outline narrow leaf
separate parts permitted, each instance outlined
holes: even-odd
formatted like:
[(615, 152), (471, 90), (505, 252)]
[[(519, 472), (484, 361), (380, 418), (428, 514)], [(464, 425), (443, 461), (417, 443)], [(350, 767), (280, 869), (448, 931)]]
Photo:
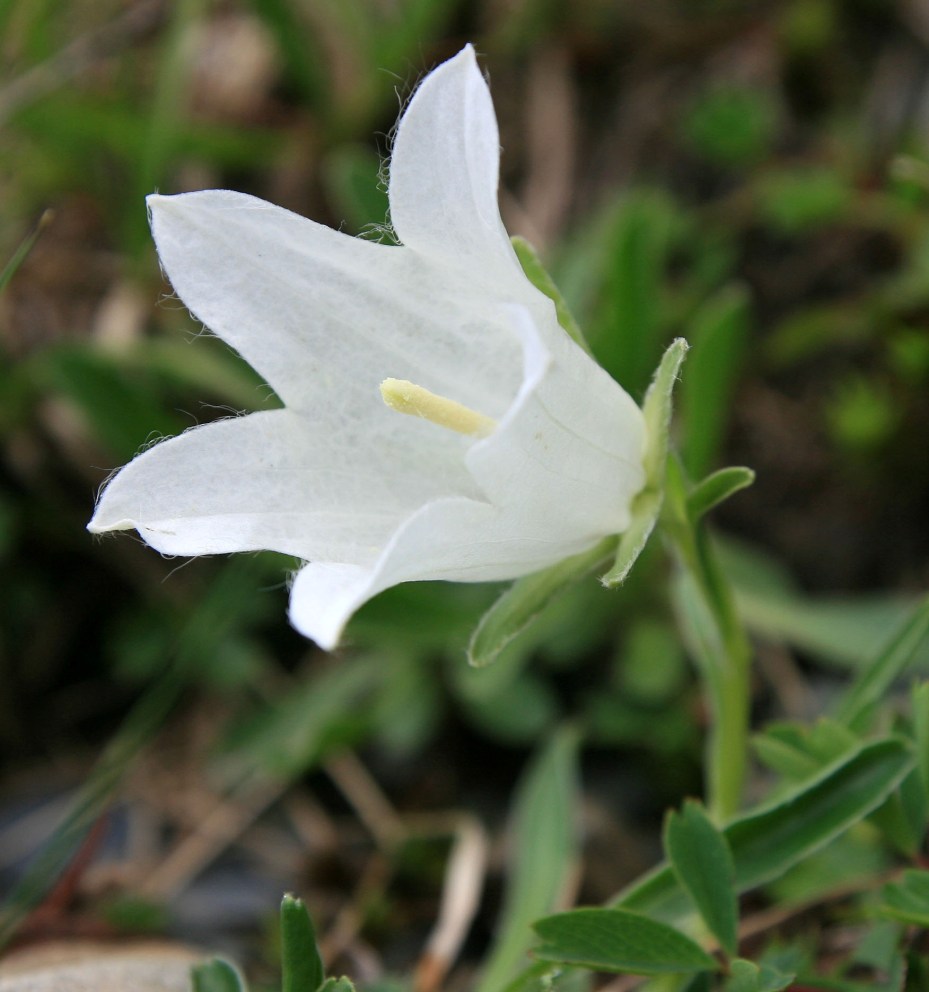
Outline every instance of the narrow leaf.
[(718, 470), (705, 478), (692, 489), (687, 498), (687, 511), (692, 521), (696, 522), (710, 510), (728, 499), (737, 492), (750, 486), (755, 481), (755, 473), (750, 468), (733, 466)]
[(888, 884), (882, 891), (882, 898), (878, 909), (881, 914), (908, 924), (913, 924), (925, 928), (929, 927), (929, 871), (921, 870), (909, 870), (904, 872), (900, 882)]
[[(750, 812), (728, 824), (722, 831), (730, 847), (735, 867), (735, 889), (741, 893), (780, 876), (788, 869), (821, 848), (880, 806), (895, 789), (913, 766), (913, 758), (905, 742), (897, 738), (888, 738), (863, 745), (790, 794)], [(669, 920), (678, 919), (689, 911), (689, 902), (671, 867), (664, 864), (621, 894), (616, 901), (623, 907)]]
[(282, 992), (315, 992), (323, 982), (324, 972), (318, 949), (315, 932), (310, 916), (302, 900), (286, 893), (281, 904), (282, 972)]
[(579, 325), (573, 316), (566, 301), (542, 263), (533, 246), (524, 237), (512, 236), (511, 242), (518, 259), (529, 281), (546, 296), (554, 302), (559, 323), (572, 339), (589, 354), (592, 352)]
[(684, 427), (682, 450), (683, 461), (689, 475), (695, 479), (704, 475), (717, 457), (733, 407), (732, 396), (749, 332), (749, 296), (741, 285), (728, 285), (712, 297), (702, 306), (686, 330), (693, 347), (689, 360), (687, 380), (682, 387), (680, 399), (681, 420)]
[(537, 618), (549, 603), (570, 585), (598, 571), (612, 554), (616, 544), (615, 538), (607, 538), (590, 550), (564, 560), (549, 568), (517, 580), (502, 594), (481, 619), (471, 638), (468, 648), (469, 662), (476, 667), (482, 667), (494, 661), (508, 644)]
[(682, 813), (671, 812), (666, 821), (664, 837), (665, 851), (676, 876), (690, 896), (704, 921), (729, 956), (735, 955), (737, 947), (737, 905), (735, 889), (735, 868), (726, 838), (711, 821), (702, 806), (696, 801), (685, 802)]
[(744, 959), (738, 959), (731, 962), (730, 972), (724, 987), (726, 992), (781, 992), (793, 983), (795, 975), (782, 973), (767, 965), (759, 965)]
[(477, 985), (477, 992), (496, 992), (514, 978), (526, 959), (532, 940), (533, 920), (552, 912), (561, 896), (577, 856), (574, 813), (577, 807), (576, 762), (577, 736), (572, 729), (561, 729), (538, 756), (520, 784), (514, 810), (509, 880), (494, 948)]
[(319, 987), (319, 992), (355, 992), (355, 987), (349, 978), (345, 976), (327, 978), (323, 984)]
[(54, 212), (50, 209), (46, 209), (33, 229), (23, 240), (16, 249), (12, 256), (0, 272), (0, 292), (1, 294), (31, 251), (42, 232), (49, 227), (54, 219)]
[(901, 783), (897, 791), (888, 798), (886, 802), (871, 815), (870, 822), (879, 829), (893, 846), (908, 859), (916, 860), (926, 833), (927, 813), (925, 797), (917, 769), (914, 767)]
[(603, 365), (634, 395), (645, 386), (660, 346), (661, 336), (665, 327), (666, 293), (663, 286), (667, 261), (674, 239), (674, 231), (679, 223), (680, 211), (668, 196), (656, 190), (641, 190), (627, 193), (615, 221), (615, 228), (605, 252), (607, 266), (602, 290), (608, 312), (596, 341), (597, 355)]
[(544, 942), (533, 951), (537, 957), (566, 964), (578, 965), (601, 971), (648, 975), (715, 970), (718, 963), (691, 939), (668, 925), (624, 909), (591, 909), (580, 909), (539, 920), (533, 926)]
[(926, 797), (929, 798), (929, 682), (921, 682), (913, 688), (912, 695), (913, 730), (915, 739), (917, 768)]
[(912, 661), (914, 656), (929, 633), (929, 597), (926, 597), (905, 624), (895, 635), (874, 663), (863, 672), (850, 689), (839, 706), (837, 718), (848, 726), (859, 729), (864, 729), (859, 726), (866, 718), (872, 706), (881, 700), (892, 684)]
[(204, 963), (193, 966), (190, 973), (191, 992), (247, 992), (247, 984), (236, 968), (226, 960), (216, 957)]
[(753, 744), (760, 759), (773, 770), (785, 778), (798, 783), (809, 779), (860, 746), (860, 738), (843, 725), (827, 717), (822, 717), (811, 727), (790, 723), (774, 723), (767, 726), (762, 734), (753, 740)]

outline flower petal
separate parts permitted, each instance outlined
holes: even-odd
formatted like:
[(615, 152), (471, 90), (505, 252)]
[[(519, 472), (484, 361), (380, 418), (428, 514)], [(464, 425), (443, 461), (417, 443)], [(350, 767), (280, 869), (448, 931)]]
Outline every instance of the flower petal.
[(631, 500), (646, 482), (643, 465), (644, 423), (641, 411), (620, 386), (564, 334), (541, 336), (539, 325), (524, 306), (512, 305), (506, 309), (524, 344), (524, 383), (508, 414), (490, 437), (474, 445), (467, 454), (467, 464), (486, 499), (502, 507), (520, 500), (532, 514), (540, 534), (554, 528), (577, 539), (596, 539), (623, 531), (629, 522)]
[(350, 616), (366, 601), (389, 587), (408, 581), (439, 580), (472, 582), (495, 581), (523, 576), (588, 548), (593, 542), (567, 538), (555, 530), (544, 536), (537, 533), (524, 516), (525, 507), (515, 506), (506, 510), (472, 499), (439, 499), (424, 506), (398, 529), (375, 565), (361, 566), (330, 562), (312, 562), (297, 573), (291, 591), (290, 618), (295, 628), (327, 650), (335, 647)]
[(523, 383), (509, 411), (491, 437), (472, 445), (465, 458), (483, 498), (446, 498), (429, 501), (400, 525), (374, 564), (348, 566), (332, 562), (311, 562), (297, 574), (291, 591), (290, 620), (298, 630), (328, 650), (336, 645), (349, 618), (363, 603), (390, 586), (415, 580), (488, 581), (518, 578), (588, 549), (604, 537), (622, 530), (629, 522), (631, 500), (645, 482), (642, 458), (644, 429), (641, 412), (628, 395), (563, 334), (545, 343), (527, 308), (515, 304), (505, 309), (523, 344)]
[(390, 161), (389, 193), (391, 222), (402, 243), (427, 256), (449, 258), (458, 266), (470, 262), (490, 276), (501, 263), (506, 271), (522, 274), (500, 216), (497, 200), (500, 150), (497, 125), (489, 90), (479, 68), (471, 45), (427, 75), (414, 94), (399, 123)]
[(377, 386), (386, 376), (407, 379), (494, 417), (501, 416), (519, 385), (519, 344), (486, 295), (477, 294), (470, 277), (401, 247), (380, 245), (351, 238), (254, 197), (220, 190), (149, 198), (152, 226), (162, 264), (179, 296), (199, 320), (238, 351), (265, 378), (289, 408), (315, 413), (336, 407), (348, 411), (357, 423), (379, 420), (384, 410)]
[[(453, 493), (475, 493), (475, 487), (461, 466), (460, 459), (449, 447), (408, 444), (398, 449), (387, 440), (322, 430), (305, 418), (285, 409), (220, 421), (194, 429), (149, 449), (120, 471), (104, 490), (89, 528), (94, 533), (135, 527), (148, 544), (165, 554), (193, 555), (268, 549), (308, 559), (374, 563), (397, 528), (427, 500)], [(412, 438), (420, 425), (412, 423)]]

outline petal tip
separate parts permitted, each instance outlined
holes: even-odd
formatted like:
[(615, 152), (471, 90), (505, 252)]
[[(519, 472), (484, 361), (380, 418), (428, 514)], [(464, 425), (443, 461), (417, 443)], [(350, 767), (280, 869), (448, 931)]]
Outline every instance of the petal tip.
[(151, 193), (146, 196), (145, 200), (147, 208), (150, 212), (156, 209), (163, 207), (168, 200), (172, 198), (170, 196), (158, 193)]
[(337, 648), (347, 622), (347, 617), (340, 622), (333, 622), (333, 618), (322, 613), (309, 614), (299, 603), (296, 603), (292, 593), (288, 613), (288, 618), (291, 625), (298, 633), (316, 643), (322, 650), (331, 652)]
[(97, 523), (94, 517), (86, 526), (86, 530), (91, 534), (96, 536), (110, 533), (118, 531), (130, 530), (137, 527), (137, 523), (129, 520), (120, 520), (113, 523)]

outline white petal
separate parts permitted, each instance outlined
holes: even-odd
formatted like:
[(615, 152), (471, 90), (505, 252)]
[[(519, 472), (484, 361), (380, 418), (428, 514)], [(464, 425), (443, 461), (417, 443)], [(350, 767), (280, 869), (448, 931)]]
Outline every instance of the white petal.
[(488, 581), (517, 578), (587, 549), (603, 537), (623, 530), (629, 522), (631, 499), (645, 482), (642, 464), (643, 426), (641, 411), (621, 388), (564, 335), (554, 337), (554, 356), (547, 348), (526, 308), (511, 305), (507, 313), (524, 346), (523, 384), (506, 416), (492, 436), (472, 446), (465, 459), (484, 497), (435, 499), (423, 506), (398, 527), (376, 562), (361, 566), (321, 562), (310, 563), (297, 574), (291, 592), (290, 618), (296, 628), (328, 650), (336, 645), (349, 618), (363, 603), (390, 586), (415, 580)]
[(416, 444), (417, 430), (433, 425), (412, 423), (411, 442), (398, 449), (369, 435), (353, 438), (313, 424), (292, 411), (278, 409), (209, 424), (152, 447), (120, 471), (104, 490), (89, 529), (94, 533), (135, 527), (148, 543), (164, 554), (190, 555), (268, 549), (308, 559), (374, 563), (397, 528), (426, 501), (455, 492), (475, 492), (453, 447)]
[(429, 503), (404, 523), (375, 564), (363, 566), (324, 562), (307, 564), (296, 576), (291, 591), (290, 618), (295, 628), (328, 650), (336, 645), (350, 616), (364, 603), (386, 588), (408, 581), (437, 580), (476, 582), (516, 578), (584, 550), (595, 542), (566, 539), (556, 528), (543, 535), (534, 531), (522, 505), (505, 510), (471, 499), (444, 499)]
[(501, 507), (522, 502), (540, 534), (559, 529), (565, 539), (592, 540), (623, 531), (629, 522), (631, 500), (646, 482), (643, 465), (644, 423), (641, 411), (615, 381), (563, 334), (546, 336), (544, 343), (537, 324), (525, 307), (510, 306), (510, 316), (525, 345), (524, 384), (511, 409), (492, 436), (470, 448), (467, 465), (485, 497)]
[(391, 222), (402, 243), (425, 255), (450, 259), (457, 265), (476, 264), (489, 276), (499, 266), (512, 273), (521, 273), (499, 214), (497, 197), (500, 150), (497, 124), (489, 91), (478, 67), (471, 45), (427, 75), (414, 94), (399, 123), (390, 161), (389, 193)]
[(519, 384), (519, 343), (486, 294), (476, 293), (471, 277), (398, 246), (379, 245), (352, 238), (260, 200), (227, 190), (149, 197), (153, 231), (163, 265), (177, 293), (199, 320), (233, 347), (268, 381), (289, 408), (315, 413), (333, 406), (349, 410), (356, 423), (378, 422), (384, 411), (377, 386), (385, 377), (405, 378), (497, 418), (503, 414)]
[(337, 646), (347, 621), (360, 605), (370, 597), (366, 592), (372, 573), (372, 569), (348, 564), (323, 562), (307, 564), (294, 577), (290, 594), (289, 619), (296, 630), (314, 641), (325, 650), (332, 650)]

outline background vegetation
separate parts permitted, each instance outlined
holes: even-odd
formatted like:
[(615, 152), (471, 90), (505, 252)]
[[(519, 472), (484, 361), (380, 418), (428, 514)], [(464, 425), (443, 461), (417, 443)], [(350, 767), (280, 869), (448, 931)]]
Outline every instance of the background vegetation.
[[(272, 974), (266, 934), (283, 889), (301, 890), (318, 918), (324, 954), (367, 986), (418, 967), (419, 992), (434, 988), (451, 961), (420, 957), (436, 916), (450, 849), (464, 850), (487, 885), (455, 978), (466, 984), (483, 957), (485, 989), (511, 973), (524, 945), (487, 947), (502, 905), (504, 937), (517, 927), (521, 843), (566, 852), (548, 886), (600, 903), (660, 858), (661, 813), (699, 791), (706, 709), (674, 621), (667, 557), (656, 541), (619, 594), (582, 583), (561, 599), (489, 669), (469, 669), (463, 655), (470, 631), (498, 588), (428, 584), (390, 590), (360, 613), (337, 657), (322, 655), (285, 625), (287, 560), (273, 554), (187, 563), (162, 559), (133, 539), (94, 540), (84, 531), (98, 486), (145, 444), (220, 415), (275, 403), (248, 368), (193, 323), (162, 280), (147, 229), (143, 195), (222, 186), (250, 192), (349, 232), (374, 237), (387, 212), (382, 176), (396, 114), (421, 73), (473, 41), (491, 81), (504, 147), (501, 202), (508, 228), (537, 244), (606, 367), (639, 399), (668, 340), (682, 334), (694, 344), (678, 396), (678, 448), (692, 477), (733, 462), (755, 467), (758, 481), (715, 514), (723, 560), (756, 646), (752, 691), (757, 724), (815, 721), (851, 673), (875, 657), (929, 581), (929, 19), (921, 5), (900, 0), (787, 0), (783, 2), (466, 0), (0, 0), (0, 263), (6, 264), (0, 296), (0, 880), (11, 895), (19, 938), (161, 932), (229, 950), (262, 978)], [(780, 878), (758, 901), (795, 905), (849, 885), (850, 867), (873, 881), (923, 842), (898, 836), (897, 855), (865, 830)], [(809, 968), (877, 968), (849, 951), (866, 926), (846, 906), (819, 917)], [(749, 799), (762, 796), (779, 766), (770, 734), (759, 745)], [(549, 836), (503, 829), (514, 803), (545, 810)], [(92, 784), (71, 832), (53, 834), (77, 785)], [(581, 742), (582, 789), (563, 760)], [(881, 719), (891, 725), (898, 697), (887, 698)]]

